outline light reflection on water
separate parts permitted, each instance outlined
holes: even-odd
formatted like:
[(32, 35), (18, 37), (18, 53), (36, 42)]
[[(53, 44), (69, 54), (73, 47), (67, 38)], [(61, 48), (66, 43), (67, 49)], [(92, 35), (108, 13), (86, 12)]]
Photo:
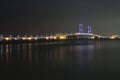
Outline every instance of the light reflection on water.
[(68, 64), (82, 64), (84, 60), (84, 58), (87, 58), (90, 64), (92, 61), (93, 57), (92, 53), (93, 55), (93, 50), (96, 48), (100, 48), (100, 44), (94, 45), (93, 44), (87, 45), (46, 45), (42, 46), (38, 44), (34, 44), (30, 43), (31, 44), (10, 44), (2, 45), (1, 43), (0, 48), (1, 59), (1, 64), (50, 64), (52, 65), (57, 64), (63, 66), (61, 65)]
[(3, 45), (0, 45), (1, 48), (0, 49), (1, 53), (0, 51), (1, 55), (1, 64), (3, 61)]
[[(27, 44), (8, 44), (0, 45), (0, 65), (6, 65), (1, 68), (2, 72), (1, 71), (2, 75), (5, 71), (5, 74), (9, 72), (11, 72), (7, 75), (10, 75), (12, 71), (13, 72), (12, 75), (22, 76), (23, 79), (23, 76), (27, 79), (28, 78), (31, 80), (35, 80), (30, 77), (38, 78), (43, 77), (49, 79), (50, 76), (56, 80), (61, 80), (62, 78), (68, 80), (75, 80), (76, 78), (81, 79), (81, 77), (83, 78), (82, 80), (85, 78), (87, 80), (91, 78), (92, 77), (93, 79), (96, 78), (95, 80), (99, 80), (98, 79), (97, 77), (102, 78), (100, 77), (110, 78), (114, 78), (119, 77), (116, 75), (119, 75), (120, 71), (120, 47), (120, 42), (117, 41), (109, 42), (106, 41), (100, 42), (99, 41), (94, 44), (78, 45), (46, 45), (32, 44), (33, 43)], [(24, 75), (28, 74), (28, 76), (24, 76)]]

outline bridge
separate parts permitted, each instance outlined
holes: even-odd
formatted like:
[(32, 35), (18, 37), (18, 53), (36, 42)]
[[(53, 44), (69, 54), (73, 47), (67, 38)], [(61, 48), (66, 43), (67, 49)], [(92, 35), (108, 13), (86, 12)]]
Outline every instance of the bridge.
[(42, 36), (44, 35), (39, 35), (31, 36), (23, 35), (25, 36), (18, 35), (16, 36), (10, 35), (6, 37), (2, 35), (0, 35), (0, 41), (7, 41), (16, 40), (14, 41), (20, 40), (24, 40), (22, 41), (26, 40), (30, 40), (28, 41), (33, 40), (60, 40), (73, 39), (73, 40), (80, 39), (112, 39), (119, 38), (118, 34), (117, 36), (115, 35), (109, 36), (111, 37), (103, 36), (95, 34), (92, 33), (91, 25), (88, 25), (88, 27), (86, 33), (83, 27), (83, 24), (79, 24), (79, 29), (77, 30), (80, 30), (76, 33), (72, 33), (60, 34), (46, 35)]

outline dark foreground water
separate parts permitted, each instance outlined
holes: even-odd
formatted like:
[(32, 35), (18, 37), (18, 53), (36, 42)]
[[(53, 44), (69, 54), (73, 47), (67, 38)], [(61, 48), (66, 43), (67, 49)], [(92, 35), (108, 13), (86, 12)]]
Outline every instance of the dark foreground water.
[(38, 43), (34, 44), (12, 44), (0, 45), (0, 79), (3, 80), (9, 79), (12, 80), (58, 80), (104, 80), (104, 79), (107, 80), (111, 79), (113, 80), (120, 79), (120, 41), (98, 41), (94, 44), (76, 45), (39, 45)]

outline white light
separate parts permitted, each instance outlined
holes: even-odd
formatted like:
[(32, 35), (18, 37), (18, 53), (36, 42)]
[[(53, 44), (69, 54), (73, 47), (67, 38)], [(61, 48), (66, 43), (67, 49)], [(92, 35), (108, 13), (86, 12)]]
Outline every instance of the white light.
[(47, 41), (49, 38), (49, 37), (45, 37)]
[(16, 40), (18, 40), (18, 38), (13, 38)]
[(26, 40), (26, 38), (24, 37), (21, 39)]
[(33, 39), (30, 37), (26, 39), (31, 40)]
[(5, 40), (10, 40), (10, 38), (8, 37), (6, 37)]
[(39, 38), (36, 37), (33, 39), (37, 40)]

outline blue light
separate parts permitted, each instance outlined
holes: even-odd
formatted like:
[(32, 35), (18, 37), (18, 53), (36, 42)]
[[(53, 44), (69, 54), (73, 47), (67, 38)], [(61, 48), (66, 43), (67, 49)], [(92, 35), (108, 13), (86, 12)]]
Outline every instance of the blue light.
[(79, 33), (84, 33), (83, 26), (83, 24), (79, 24)]
[(1, 40), (3, 37), (3, 35), (0, 35)]
[(88, 33), (92, 33), (91, 29), (91, 25), (89, 25), (88, 28)]

